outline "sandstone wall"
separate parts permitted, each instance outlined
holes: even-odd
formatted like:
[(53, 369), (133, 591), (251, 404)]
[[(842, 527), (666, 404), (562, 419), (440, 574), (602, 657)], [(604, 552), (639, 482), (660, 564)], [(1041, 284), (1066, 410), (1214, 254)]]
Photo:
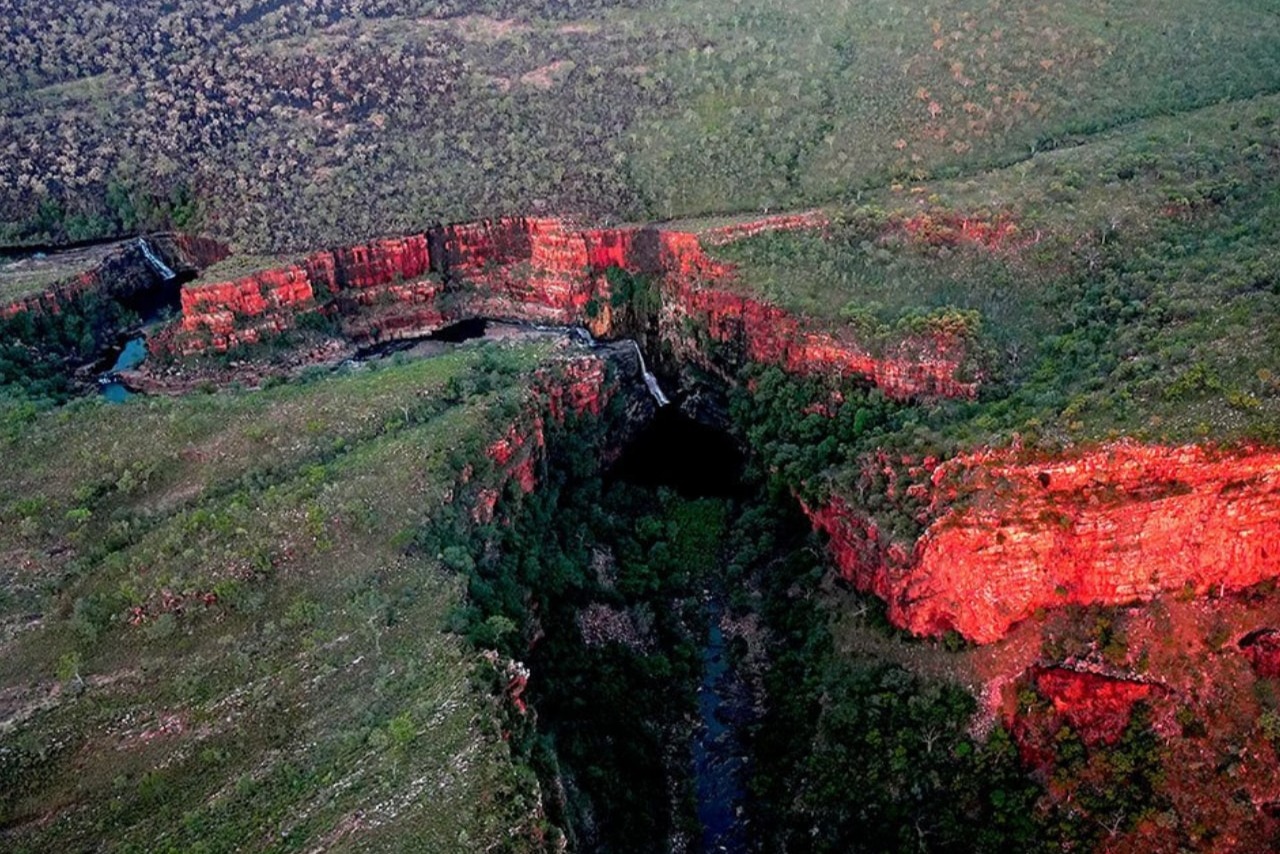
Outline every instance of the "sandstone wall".
[[(734, 345), (750, 360), (780, 365), (792, 372), (865, 377), (897, 399), (973, 396), (978, 384), (957, 379), (965, 353), (960, 342), (942, 335), (904, 338), (879, 357), (839, 330), (827, 329), (735, 289), (733, 268), (710, 259), (696, 234), (656, 229), (581, 229), (557, 219), (510, 219), (451, 226), (429, 233), (315, 254), (297, 265), (261, 272), (236, 281), (188, 287), (183, 298), (186, 351), (257, 341), (263, 332), (289, 328), (300, 311), (316, 310), (329, 297), (340, 298), (324, 310), (338, 312), (353, 338), (374, 340), (421, 335), (465, 318), (482, 317), (565, 325), (585, 325), (599, 337), (627, 331), (616, 329), (606, 271), (613, 267), (658, 278), (662, 305), (660, 328), (689, 357), (699, 355), (682, 339), (689, 320), (707, 330), (713, 340)], [(810, 215), (746, 223), (712, 233), (718, 241), (778, 228), (810, 227), (819, 221)]]
[(894, 623), (919, 634), (936, 635), (952, 629), (981, 644), (1000, 639), (1016, 623), (1044, 608), (1068, 604), (1121, 604), (1149, 599), (1163, 592), (1237, 590), (1280, 575), (1280, 450), (1218, 451), (1201, 447), (1166, 447), (1119, 443), (1043, 461), (1019, 461), (1007, 452), (972, 453), (936, 466), (921, 500), (926, 531), (914, 544), (892, 540), (849, 500), (837, 495), (822, 507), (806, 508), (815, 527), (829, 534), (833, 554), (843, 574), (858, 587), (884, 598)]

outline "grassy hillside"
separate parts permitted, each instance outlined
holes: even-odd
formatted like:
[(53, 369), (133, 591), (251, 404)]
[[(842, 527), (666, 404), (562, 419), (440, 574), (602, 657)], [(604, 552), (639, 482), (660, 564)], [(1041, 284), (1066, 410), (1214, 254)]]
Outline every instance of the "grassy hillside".
[(429, 556), (409, 549), (414, 533), (450, 505), (463, 460), (477, 458), (520, 407), (522, 377), (546, 355), (539, 348), (470, 348), (435, 359), (367, 368), (255, 392), (136, 400), (120, 407), (84, 400), (21, 423), (0, 440), (0, 547), (5, 575), (0, 683), (0, 838), (8, 851), (104, 849), (126, 851), (333, 850), (521, 850), (540, 822), (536, 780), (513, 763), (499, 728), (500, 701), (475, 652), (443, 630), (464, 586)]
[(0, 62), (0, 134), (3, 242), (70, 239), (166, 224), (234, 237), (245, 251), (300, 249), (505, 212), (579, 212), (603, 219), (660, 219), (828, 202), (899, 179), (943, 176), (1006, 163), (1143, 117), (1169, 114), (1280, 89), (1280, 20), (1266, 0), (1234, 0), (1211, 8), (1186, 0), (1017, 3), (981, 0), (954, 3), (748, 0), (603, 0), (574, 4), (468, 0), (322, 2), (302, 4), (249, 0), (228, 11), (199, 0), (111, 5), (82, 0), (46, 9), (4, 0)]
[(873, 342), (943, 321), (962, 323), (975, 333), (975, 368), (984, 371), (988, 387), (979, 406), (962, 408), (946, 429), (980, 441), (1015, 430), (1065, 441), (1121, 433), (1174, 440), (1280, 435), (1280, 253), (1280, 167), (1280, 98), (1267, 96), (1136, 123), (1013, 166), (954, 180), (906, 184), (874, 194), (837, 214), (831, 233), (766, 234), (716, 251), (741, 266), (741, 286), (798, 311), (825, 319)]

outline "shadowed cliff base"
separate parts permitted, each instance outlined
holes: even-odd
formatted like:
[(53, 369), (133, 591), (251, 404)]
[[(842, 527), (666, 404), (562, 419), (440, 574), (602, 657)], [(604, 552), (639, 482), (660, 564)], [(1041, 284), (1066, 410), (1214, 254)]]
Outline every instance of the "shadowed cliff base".
[(742, 496), (745, 488), (742, 479), (744, 456), (736, 441), (726, 431), (698, 422), (674, 406), (658, 409), (654, 418), (626, 448), (618, 461), (609, 471), (609, 477), (646, 487), (670, 487), (686, 498), (714, 497), (731, 498)]

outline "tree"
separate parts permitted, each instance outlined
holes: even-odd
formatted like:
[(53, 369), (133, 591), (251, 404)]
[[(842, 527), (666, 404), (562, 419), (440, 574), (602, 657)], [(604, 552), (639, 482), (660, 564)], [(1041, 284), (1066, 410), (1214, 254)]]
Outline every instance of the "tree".
[(57, 678), (64, 683), (69, 683), (74, 689), (77, 694), (84, 689), (85, 684), (81, 674), (82, 659), (78, 651), (71, 651), (61, 656), (57, 664), (56, 673)]

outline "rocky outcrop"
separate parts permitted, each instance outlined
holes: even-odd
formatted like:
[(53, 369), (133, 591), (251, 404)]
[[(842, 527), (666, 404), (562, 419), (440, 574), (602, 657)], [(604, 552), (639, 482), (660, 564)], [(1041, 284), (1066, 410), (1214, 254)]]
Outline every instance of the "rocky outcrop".
[(1280, 678), (1280, 630), (1272, 628), (1263, 628), (1249, 633), (1238, 641), (1238, 645), (1257, 675), (1264, 678)]
[(1039, 695), (1047, 700), (1053, 712), (1069, 723), (1087, 745), (1115, 744), (1129, 723), (1135, 703), (1160, 695), (1162, 689), (1158, 685), (1129, 678), (1116, 677), (1057, 666), (1031, 668), (1030, 681)]
[[(695, 234), (653, 229), (581, 229), (557, 219), (507, 219), (445, 227), (423, 234), (315, 254), (299, 263), (232, 281), (188, 287), (183, 295), (183, 350), (191, 351), (259, 340), (263, 332), (287, 329), (302, 311), (325, 311), (340, 317), (349, 335), (363, 342), (423, 335), (460, 320), (479, 317), (588, 327), (597, 337), (637, 331), (621, 329), (607, 271), (615, 268), (656, 281), (660, 307), (658, 327), (680, 355), (699, 357), (698, 346), (687, 333), (691, 325), (706, 331), (711, 340), (735, 346), (746, 359), (779, 365), (792, 372), (865, 377), (896, 399), (973, 396), (978, 385), (958, 378), (966, 350), (958, 338), (941, 333), (903, 338), (878, 355), (849, 336), (742, 293), (732, 268), (709, 257)], [(824, 221), (816, 213), (736, 225), (710, 233), (719, 242), (772, 229), (812, 227)]]
[[(1118, 743), (1133, 720), (1135, 708), (1139, 703), (1163, 707), (1174, 696), (1165, 686), (1123, 674), (1100, 673), (1065, 665), (1035, 666), (1029, 668), (1010, 684), (1002, 716), (1026, 766), (1050, 778), (1060, 761), (1065, 727), (1077, 736), (1085, 748), (1107, 750)], [(1070, 786), (1050, 786), (1052, 797), (1071, 800)], [(1027, 704), (1025, 697), (1029, 690), (1036, 699)]]
[(1007, 214), (990, 217), (942, 209), (934, 209), (910, 216), (893, 218), (890, 222), (890, 231), (898, 231), (914, 242), (936, 247), (976, 246), (991, 251), (1021, 248), (1039, 241), (1039, 234), (1025, 235)]
[(128, 301), (156, 286), (156, 278), (148, 262), (136, 242), (121, 243), (109, 252), (91, 268), (54, 283), (43, 290), (14, 300), (0, 307), (0, 320), (7, 320), (24, 313), (58, 315), (89, 294), (97, 294), (105, 298)]
[(843, 574), (854, 584), (885, 599), (892, 622), (924, 636), (955, 630), (979, 644), (999, 640), (1016, 623), (1044, 608), (1073, 603), (1121, 604), (1150, 599), (1161, 593), (1238, 590), (1280, 576), (1280, 450), (1218, 451), (1201, 447), (1164, 447), (1119, 443), (1050, 460), (1021, 460), (1011, 451), (965, 455), (935, 466), (927, 483), (909, 489), (925, 532), (912, 543), (885, 536), (875, 520), (838, 494), (820, 507), (806, 508), (815, 527), (829, 534), (832, 552)]

